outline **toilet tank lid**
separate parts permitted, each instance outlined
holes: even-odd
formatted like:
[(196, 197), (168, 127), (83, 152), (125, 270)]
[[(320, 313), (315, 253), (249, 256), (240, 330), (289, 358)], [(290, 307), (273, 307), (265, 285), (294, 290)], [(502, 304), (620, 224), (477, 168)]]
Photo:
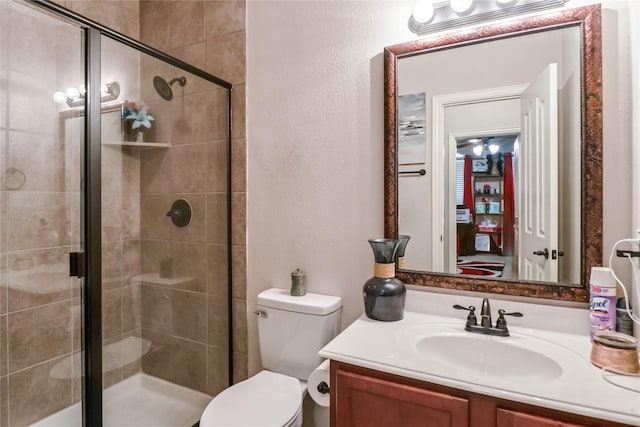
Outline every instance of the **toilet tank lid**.
[(311, 293), (307, 293), (303, 296), (294, 296), (290, 295), (290, 290), (286, 289), (273, 288), (262, 292), (257, 296), (257, 303), (262, 306), (296, 312), (315, 315), (328, 315), (338, 310), (341, 306), (341, 298), (339, 297)]

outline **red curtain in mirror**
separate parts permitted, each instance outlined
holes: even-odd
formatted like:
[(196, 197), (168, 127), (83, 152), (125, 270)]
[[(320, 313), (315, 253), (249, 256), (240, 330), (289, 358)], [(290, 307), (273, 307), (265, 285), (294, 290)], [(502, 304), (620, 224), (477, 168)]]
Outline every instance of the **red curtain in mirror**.
[(512, 158), (512, 153), (505, 153), (504, 158), (503, 171), (504, 185), (503, 194), (504, 198), (503, 219), (503, 254), (507, 256), (513, 255), (514, 251), (514, 180)]
[(463, 201), (465, 205), (469, 208), (472, 219), (474, 214), (474, 205), (472, 183), (472, 164), (470, 155), (465, 155), (464, 160), (464, 186)]

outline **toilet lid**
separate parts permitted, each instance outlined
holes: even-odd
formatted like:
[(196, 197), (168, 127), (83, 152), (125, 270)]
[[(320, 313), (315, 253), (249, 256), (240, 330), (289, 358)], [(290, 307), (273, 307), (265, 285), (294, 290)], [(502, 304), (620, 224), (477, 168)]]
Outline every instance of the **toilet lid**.
[(286, 426), (296, 415), (302, 403), (302, 395), (299, 381), (295, 378), (267, 371), (262, 371), (249, 379), (236, 384), (217, 395), (206, 408), (200, 420), (200, 427), (231, 426)]

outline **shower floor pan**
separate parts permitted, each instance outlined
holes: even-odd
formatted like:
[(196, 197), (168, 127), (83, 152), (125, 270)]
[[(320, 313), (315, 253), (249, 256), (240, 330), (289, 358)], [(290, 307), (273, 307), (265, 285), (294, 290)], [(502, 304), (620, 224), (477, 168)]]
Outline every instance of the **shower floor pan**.
[[(103, 411), (104, 427), (190, 427), (198, 421), (203, 411), (212, 398), (208, 395), (141, 373), (139, 373), (106, 389), (103, 395)], [(35, 427), (82, 427), (80, 403), (77, 403), (31, 425)]]

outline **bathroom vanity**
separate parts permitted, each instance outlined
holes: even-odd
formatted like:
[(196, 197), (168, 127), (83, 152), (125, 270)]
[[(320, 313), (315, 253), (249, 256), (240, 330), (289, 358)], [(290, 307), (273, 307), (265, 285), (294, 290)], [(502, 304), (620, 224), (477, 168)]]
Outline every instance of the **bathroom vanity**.
[(633, 392), (611, 384), (603, 379), (601, 371), (589, 362), (590, 346), (589, 336), (510, 326), (509, 337), (497, 337), (471, 333), (464, 330), (464, 319), (411, 312), (406, 312), (403, 320), (396, 322), (377, 322), (363, 317), (357, 320), (320, 351), (320, 355), (331, 359), (331, 426), (465, 426), (488, 427), (524, 426), (528, 427), (561, 426), (640, 426), (640, 378), (616, 377), (611, 380), (639, 391)]
[(486, 427), (490, 426), (503, 427), (541, 427), (624, 426), (628, 425), (525, 404), (417, 380), (340, 362), (331, 361), (331, 378), (333, 394), (331, 404), (331, 425), (335, 427), (360, 426), (398, 426), (461, 427), (465, 426)]

